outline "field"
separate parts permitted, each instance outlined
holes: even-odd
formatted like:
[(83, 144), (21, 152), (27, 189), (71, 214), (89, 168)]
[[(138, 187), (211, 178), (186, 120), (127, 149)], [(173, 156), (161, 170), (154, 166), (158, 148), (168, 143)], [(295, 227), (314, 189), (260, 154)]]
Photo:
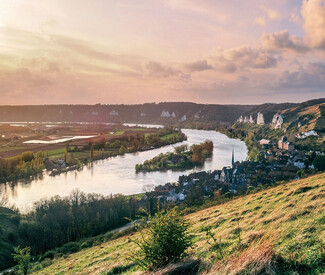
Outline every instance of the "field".
[[(25, 144), (22, 142), (34, 139), (47, 140), (51, 140), (52, 137), (61, 138), (67, 136), (99, 135), (103, 133), (107, 141), (122, 137), (133, 136), (137, 134), (143, 134), (146, 136), (157, 131), (157, 129), (151, 129), (135, 127), (127, 127), (122, 125), (116, 126), (101, 124), (90, 124), (84, 125), (69, 123), (55, 127), (47, 128), (45, 124), (37, 124), (29, 124), (24, 127), (20, 127), (7, 125), (0, 125), (0, 157), (5, 158), (13, 157), (27, 151), (32, 151), (35, 153), (39, 151), (48, 151), (50, 157), (61, 157), (64, 155), (67, 144), (66, 142), (55, 144)], [(83, 146), (88, 144), (89, 139), (81, 139), (69, 142), (70, 146)], [(77, 154), (79, 158), (89, 157), (89, 151), (82, 154)], [(5, 137), (1, 137), (2, 133)]]
[[(324, 266), (325, 250), (325, 173), (304, 179), (283, 184), (257, 193), (244, 196), (224, 204), (215, 206), (187, 215), (186, 219), (191, 223), (190, 231), (194, 236), (195, 245), (190, 251), (190, 257), (199, 258), (204, 261), (200, 272), (204, 274), (250, 274), (254, 272), (262, 274), (268, 271), (274, 274), (280, 274), (290, 270), (299, 271), (299, 274), (319, 274), (325, 271)], [(140, 236), (136, 233), (86, 249), (74, 254), (70, 254), (65, 258), (59, 258), (42, 262), (34, 266), (34, 274), (114, 274), (107, 272), (119, 269), (124, 270), (125, 274), (142, 274), (141, 270), (131, 264), (127, 259), (130, 252), (135, 250), (136, 246), (129, 238), (135, 239)], [(216, 243), (208, 237), (204, 228), (210, 228), (218, 241)]]

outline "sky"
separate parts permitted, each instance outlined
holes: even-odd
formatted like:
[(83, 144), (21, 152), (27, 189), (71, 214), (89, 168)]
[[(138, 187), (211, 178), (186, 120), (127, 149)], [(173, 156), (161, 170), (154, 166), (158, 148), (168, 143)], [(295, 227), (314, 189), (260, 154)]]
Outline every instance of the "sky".
[(202, 103), (231, 104), (256, 104), (268, 102), (299, 102), (315, 98), (325, 97), (325, 0), (199, 0), (44, 0), (0, 0), (0, 105), (45, 104), (133, 104), (149, 102), (184, 101)]

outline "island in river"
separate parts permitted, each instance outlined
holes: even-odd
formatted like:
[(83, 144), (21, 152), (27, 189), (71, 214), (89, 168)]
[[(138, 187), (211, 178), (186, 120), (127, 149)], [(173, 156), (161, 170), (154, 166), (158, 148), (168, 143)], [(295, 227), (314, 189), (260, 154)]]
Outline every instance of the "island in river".
[(160, 154), (149, 160), (147, 160), (142, 164), (138, 164), (135, 166), (136, 172), (150, 172), (154, 171), (175, 170), (180, 170), (191, 169), (197, 166), (202, 166), (207, 158), (212, 157), (213, 147), (213, 142), (208, 140), (207, 139), (204, 143), (192, 145), (189, 149), (187, 145), (182, 145), (175, 147), (174, 152), (168, 152), (164, 154)]

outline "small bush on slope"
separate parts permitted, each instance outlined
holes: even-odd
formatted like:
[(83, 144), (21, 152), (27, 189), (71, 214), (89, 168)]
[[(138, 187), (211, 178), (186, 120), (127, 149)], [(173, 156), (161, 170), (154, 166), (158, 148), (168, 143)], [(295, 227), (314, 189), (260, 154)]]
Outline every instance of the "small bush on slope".
[(141, 231), (141, 239), (137, 240), (133, 240), (140, 248), (138, 251), (131, 255), (130, 259), (134, 261), (139, 266), (146, 269), (154, 269), (162, 267), (168, 264), (182, 259), (187, 256), (187, 250), (192, 244), (192, 238), (189, 234), (188, 231), (189, 223), (174, 209), (168, 211), (165, 215), (161, 212), (157, 213), (154, 218), (150, 221), (150, 225), (145, 233), (145, 237)]

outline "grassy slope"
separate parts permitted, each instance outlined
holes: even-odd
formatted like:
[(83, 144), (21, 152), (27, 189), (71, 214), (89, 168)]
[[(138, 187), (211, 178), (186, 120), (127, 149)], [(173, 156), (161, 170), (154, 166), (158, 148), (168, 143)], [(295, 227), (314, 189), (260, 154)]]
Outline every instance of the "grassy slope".
[[(325, 233), (325, 172), (302, 180), (292, 182), (234, 200), (222, 205), (211, 207), (186, 216), (192, 224), (191, 231), (195, 236), (195, 247), (190, 251), (190, 255), (204, 260), (207, 264), (205, 273), (217, 274), (234, 273), (242, 270), (247, 266), (258, 269), (260, 265), (266, 266), (274, 255), (279, 255), (285, 260), (298, 265), (306, 264), (320, 257), (320, 252), (324, 251)], [(127, 255), (136, 248), (133, 242), (129, 242), (129, 235), (70, 255), (65, 259), (55, 259), (51, 265), (41, 270), (36, 274), (104, 274), (116, 266), (124, 266), (128, 265)], [(217, 254), (207, 242), (206, 234), (201, 230), (202, 226), (212, 226), (212, 230), (221, 241), (224, 247), (223, 251), (225, 256), (221, 261), (217, 259)], [(239, 218), (239, 226), (241, 230), (241, 242), (240, 249), (238, 249), (237, 218)], [(132, 267), (127, 274), (141, 272)], [(136, 234), (130, 238), (137, 238)]]

